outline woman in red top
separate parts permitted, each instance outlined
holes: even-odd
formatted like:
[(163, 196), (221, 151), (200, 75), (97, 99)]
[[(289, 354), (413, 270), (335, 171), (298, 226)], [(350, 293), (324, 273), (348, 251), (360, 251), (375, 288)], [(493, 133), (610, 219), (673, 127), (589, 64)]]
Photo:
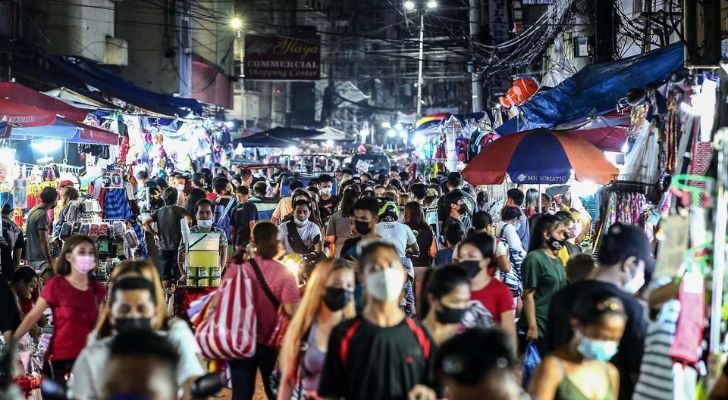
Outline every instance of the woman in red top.
[(88, 274), (97, 267), (98, 257), (95, 244), (90, 237), (82, 235), (74, 235), (65, 242), (56, 265), (56, 276), (47, 281), (33, 309), (27, 314), (14, 334), (14, 338), (20, 338), (32, 328), (43, 316), (45, 310), (50, 307), (53, 315), (54, 333), (50, 346), (46, 354), (46, 374), (58, 381), (65, 382), (76, 358), (86, 344), (87, 336), (93, 329), (106, 293), (103, 285), (89, 278)]
[(460, 263), (470, 274), (471, 299), (479, 302), (490, 311), (496, 321), (513, 339), (514, 346), (516, 342), (515, 315), (513, 297), (508, 286), (488, 275), (488, 267), (494, 258), (495, 238), (485, 233), (475, 233), (465, 238), (460, 244), (458, 250), (458, 259)]

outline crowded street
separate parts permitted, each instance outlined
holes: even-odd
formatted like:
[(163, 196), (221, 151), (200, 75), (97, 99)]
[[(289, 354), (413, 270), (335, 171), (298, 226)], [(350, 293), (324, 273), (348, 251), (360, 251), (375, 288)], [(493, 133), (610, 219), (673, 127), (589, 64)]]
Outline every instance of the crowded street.
[(0, 400), (326, 400), (728, 400), (728, 301), (726, 279), (728, 209), (728, 3), (717, 0), (315, 0), (50, 0), (41, 2), (0, 0)]

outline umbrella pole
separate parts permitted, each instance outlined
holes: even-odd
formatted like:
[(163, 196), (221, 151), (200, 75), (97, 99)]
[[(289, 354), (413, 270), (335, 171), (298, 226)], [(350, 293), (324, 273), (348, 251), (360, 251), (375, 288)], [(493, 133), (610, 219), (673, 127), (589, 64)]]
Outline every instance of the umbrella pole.
[(542, 209), (542, 190), (540, 182), (538, 185), (539, 194), (538, 203), (539, 210), (539, 214), (543, 212)]

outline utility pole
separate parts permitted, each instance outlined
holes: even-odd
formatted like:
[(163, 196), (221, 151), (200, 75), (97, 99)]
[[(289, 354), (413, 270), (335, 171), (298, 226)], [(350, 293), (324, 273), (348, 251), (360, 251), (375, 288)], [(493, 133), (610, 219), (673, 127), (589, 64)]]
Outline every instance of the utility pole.
[(650, 47), (652, 28), (651, 30), (652, 21), (650, 17), (652, 13), (652, 0), (646, 0), (645, 5), (645, 9), (643, 10), (644, 20), (644, 24), (643, 39), (641, 47), (641, 53), (643, 54), (649, 51), (651, 47)]
[(422, 106), (422, 97), (423, 75), (424, 42), (424, 12), (420, 12), (420, 19), (419, 42), (418, 71), (417, 96), (417, 102), (416, 109), (418, 118), (422, 116), (421, 110)]
[(483, 89), (481, 79), (481, 75), (477, 70), (475, 63), (475, 43), (479, 37), (480, 31), (481, 5), (481, 0), (469, 0), (469, 30), (470, 34), (469, 41), (469, 52), (468, 71), (470, 75), (472, 92), (472, 110), (474, 113), (483, 111)]

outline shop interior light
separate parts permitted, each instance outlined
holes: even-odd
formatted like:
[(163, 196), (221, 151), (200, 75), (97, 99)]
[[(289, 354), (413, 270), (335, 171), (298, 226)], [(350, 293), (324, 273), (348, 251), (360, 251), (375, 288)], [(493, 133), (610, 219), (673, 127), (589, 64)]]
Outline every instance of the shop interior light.
[(387, 136), (391, 138), (395, 137), (397, 134), (397, 132), (393, 129), (389, 129), (387, 132)]
[(9, 162), (13, 162), (15, 159), (15, 149), (5, 148), (0, 148), (0, 162), (9, 163)]
[(47, 154), (60, 150), (63, 146), (63, 142), (59, 140), (51, 139), (34, 140), (31, 141), (31, 147), (35, 150), (42, 153)]
[(332, 140), (327, 140), (325, 143), (326, 146), (329, 147), (333, 147), (334, 145), (334, 141)]
[(381, 127), (385, 129), (387, 129), (391, 127), (391, 126), (390, 122), (386, 121), (384, 121), (381, 123)]
[(426, 7), (429, 9), (434, 9), (438, 7), (438, 4), (436, 0), (429, 0), (428, 2), (427, 0)]
[(300, 153), (300, 149), (298, 147), (294, 146), (290, 146), (286, 148), (286, 154), (289, 155), (296, 155)]
[(412, 144), (417, 147), (423, 146), (426, 141), (426, 139), (424, 135), (418, 132), (413, 135), (412, 140)]
[(401, 132), (403, 129), (403, 127), (401, 123), (396, 123), (394, 127), (397, 132)]
[(411, 11), (415, 10), (416, 6), (415, 2), (411, 0), (408, 0), (404, 2), (404, 6), (405, 10), (410, 11)]
[(235, 124), (233, 121), (226, 121), (225, 124), (226, 127), (229, 128), (233, 128)]

